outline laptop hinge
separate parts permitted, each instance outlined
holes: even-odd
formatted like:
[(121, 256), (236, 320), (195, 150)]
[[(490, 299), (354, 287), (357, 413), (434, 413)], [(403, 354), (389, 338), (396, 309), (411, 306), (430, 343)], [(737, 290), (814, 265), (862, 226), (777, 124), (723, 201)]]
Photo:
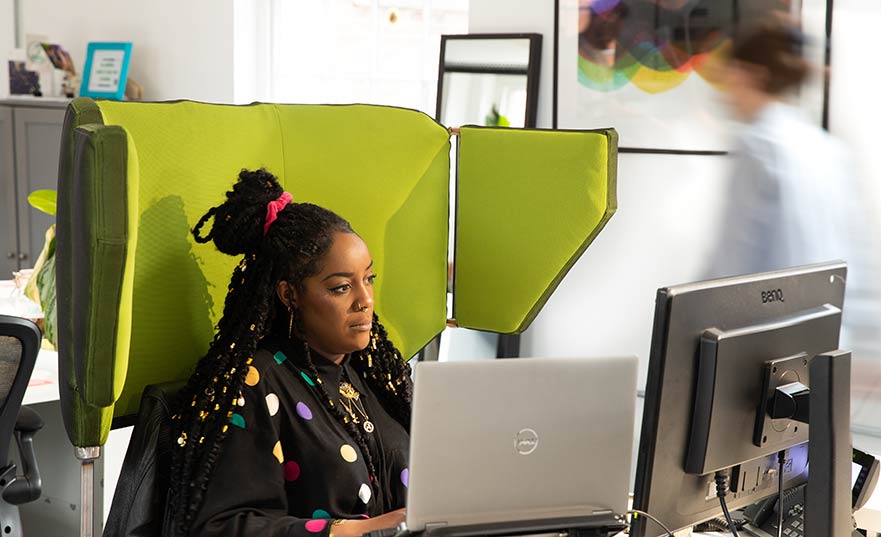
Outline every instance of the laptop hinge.
[(432, 522), (430, 523), (426, 523), (425, 526), (424, 531), (427, 533), (447, 526), (449, 524), (445, 522)]

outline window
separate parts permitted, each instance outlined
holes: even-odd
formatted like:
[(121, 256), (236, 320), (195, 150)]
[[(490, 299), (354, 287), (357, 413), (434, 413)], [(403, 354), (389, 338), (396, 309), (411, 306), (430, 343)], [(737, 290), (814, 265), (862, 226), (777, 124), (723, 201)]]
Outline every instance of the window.
[(295, 1), (273, 0), (271, 6), (270, 80), (269, 97), (273, 102), (316, 103), (363, 103), (392, 105), (421, 110), (434, 118), (440, 39), (441, 34), (466, 33), (468, 24), (468, 0), (302, 0)]

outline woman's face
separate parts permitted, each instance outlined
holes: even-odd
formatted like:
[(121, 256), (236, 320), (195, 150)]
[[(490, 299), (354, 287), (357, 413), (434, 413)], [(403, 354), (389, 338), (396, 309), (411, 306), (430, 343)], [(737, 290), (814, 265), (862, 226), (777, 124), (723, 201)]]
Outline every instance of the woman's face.
[(373, 283), (375, 275), (372, 269), (373, 262), (367, 246), (359, 236), (353, 233), (337, 232), (317, 274), (304, 279), (300, 287), (289, 286), (286, 281), (279, 284), (279, 295), (286, 304), (285, 295), (293, 301), (303, 334), (311, 349), (337, 364), (346, 354), (365, 348), (369, 343), (372, 324), (374, 301)]

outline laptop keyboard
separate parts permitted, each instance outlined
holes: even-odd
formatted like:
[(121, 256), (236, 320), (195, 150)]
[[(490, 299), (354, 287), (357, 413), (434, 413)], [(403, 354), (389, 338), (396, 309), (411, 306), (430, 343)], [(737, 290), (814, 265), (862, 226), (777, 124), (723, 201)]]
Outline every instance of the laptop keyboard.
[(384, 529), (376, 530), (363, 534), (363, 537), (394, 537), (399, 535), (402, 536), (406, 534), (406, 530), (402, 530), (397, 528), (388, 528)]

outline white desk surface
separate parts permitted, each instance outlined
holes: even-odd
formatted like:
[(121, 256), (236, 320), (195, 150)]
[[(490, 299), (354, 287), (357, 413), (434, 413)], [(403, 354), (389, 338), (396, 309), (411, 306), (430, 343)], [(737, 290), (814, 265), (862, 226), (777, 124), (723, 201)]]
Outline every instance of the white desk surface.
[(38, 355), (34, 370), (24, 396), (22, 404), (27, 405), (59, 400), (58, 367), (58, 357), (57, 352), (49, 350), (41, 349)]
[[(56, 351), (41, 349), (38, 355), (35, 367), (23, 399), (22, 405), (31, 405), (51, 401), (59, 400), (58, 371), (58, 360)], [(16, 300), (22, 299), (20, 297), (16, 298), (16, 289), (13, 280), (0, 280), (0, 313), (11, 315), (20, 315)], [(27, 303), (32, 304), (35, 309), (40, 307), (28, 301)]]

